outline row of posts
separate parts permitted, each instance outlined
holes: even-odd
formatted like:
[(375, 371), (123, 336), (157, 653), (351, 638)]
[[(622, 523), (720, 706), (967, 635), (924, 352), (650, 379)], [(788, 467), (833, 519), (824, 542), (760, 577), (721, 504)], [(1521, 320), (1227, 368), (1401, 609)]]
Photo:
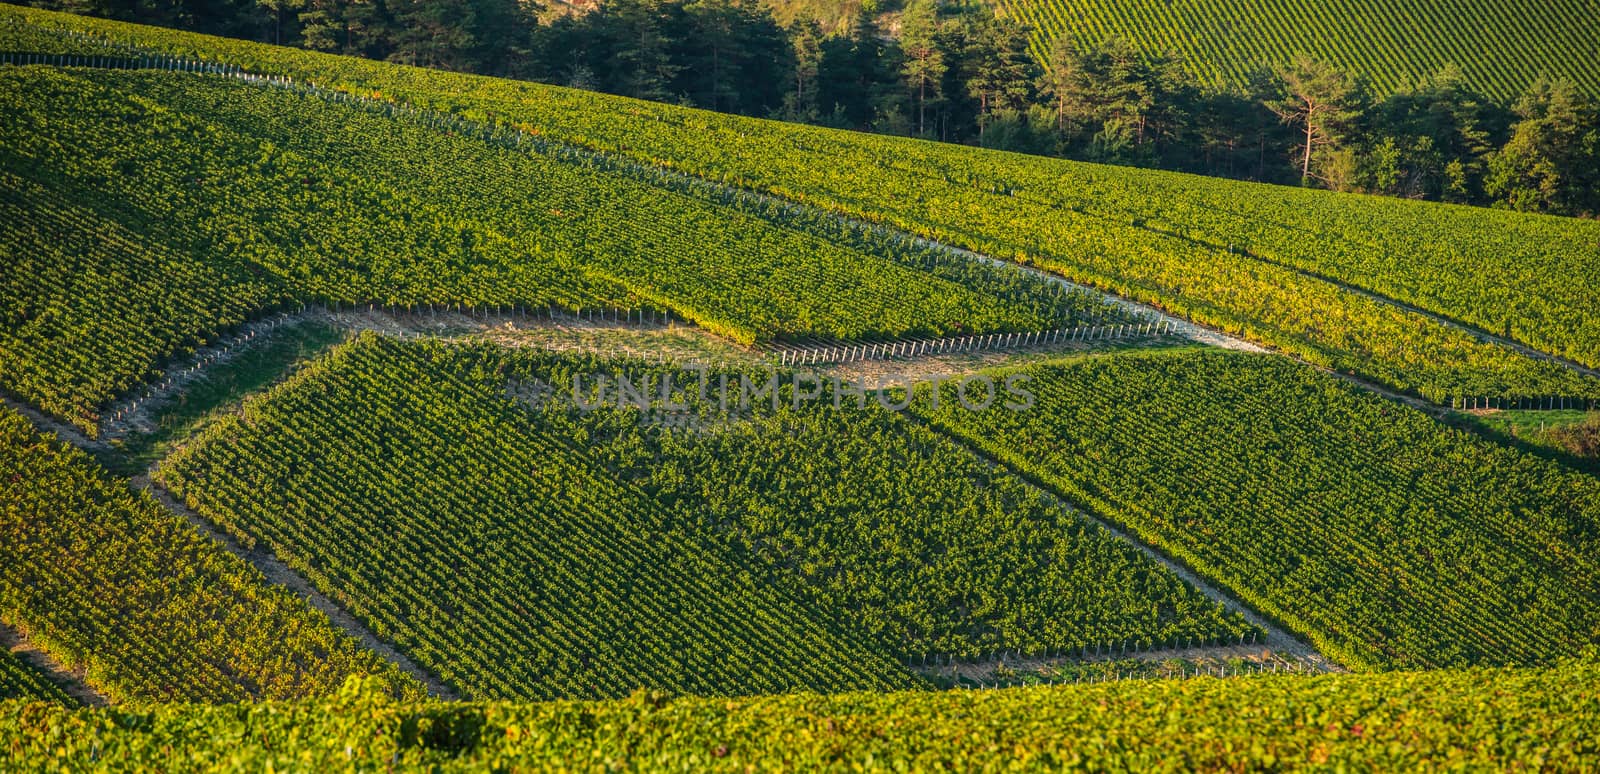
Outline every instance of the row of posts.
[(781, 365), (794, 365), (850, 362), (1020, 348), (1070, 342), (1116, 339), (1150, 335), (1170, 335), (1177, 326), (1171, 319), (1157, 321), (1111, 325), (1082, 326), (1027, 333), (1006, 333), (869, 343), (786, 348), (778, 351), (775, 356)]
[(1081, 646), (1075, 649), (1049, 650), (1026, 653), (1020, 650), (1006, 650), (993, 652), (976, 658), (959, 660), (951, 655), (924, 655), (920, 661), (913, 659), (905, 661), (908, 667), (947, 666), (970, 663), (974, 664), (994, 661), (1032, 659), (1052, 660), (1069, 658), (1090, 659), (1105, 657), (1124, 657), (1138, 654), (1211, 647), (1255, 645), (1258, 641), (1258, 632), (1252, 631), (1238, 634), (1236, 640), (1220, 637), (1200, 637), (1188, 636), (1180, 639), (1176, 637), (1146, 646), (1137, 640), (1124, 640), (1112, 643), (1099, 643)]
[(446, 304), (412, 304), (390, 305), (374, 303), (352, 303), (329, 302), (299, 307), (301, 312), (309, 310), (330, 313), (380, 312), (390, 314), (430, 315), (435, 318), (441, 314), (458, 314), (485, 319), (492, 317), (514, 317), (522, 319), (569, 320), (625, 324), (663, 326), (679, 321), (673, 314), (659, 310), (644, 308), (582, 308), (570, 309), (549, 305), (539, 307), (509, 304), (494, 305)]
[(1295, 674), (1314, 674), (1319, 671), (1313, 667), (1296, 663), (1287, 663), (1274, 659), (1269, 662), (1224, 663), (1211, 666), (1196, 664), (1179, 666), (1177, 675), (1166, 675), (1128, 671), (1051, 678), (1047, 676), (1029, 675), (1030, 682), (1006, 681), (987, 682), (983, 681), (962, 681), (953, 686), (953, 690), (993, 690), (1037, 684), (1048, 684), (1052, 685), (1119, 682), (1129, 680), (1186, 679), (1200, 677), (1212, 677), (1221, 678), (1280, 673)]
[(272, 319), (252, 324), (248, 330), (230, 339), (224, 344), (206, 353), (180, 370), (168, 373), (163, 380), (148, 387), (141, 396), (124, 405), (104, 419), (112, 423), (118, 422), (134, 413), (146, 402), (171, 390), (180, 380), (189, 378), (196, 372), (241, 347), (248, 345), (259, 336), (292, 321), (293, 317), (288, 314), (282, 314)]
[(1592, 398), (1583, 398), (1560, 396), (1493, 397), (1455, 397), (1450, 400), (1450, 407), (1459, 410), (1583, 410), (1588, 411), (1600, 408), (1600, 400)]

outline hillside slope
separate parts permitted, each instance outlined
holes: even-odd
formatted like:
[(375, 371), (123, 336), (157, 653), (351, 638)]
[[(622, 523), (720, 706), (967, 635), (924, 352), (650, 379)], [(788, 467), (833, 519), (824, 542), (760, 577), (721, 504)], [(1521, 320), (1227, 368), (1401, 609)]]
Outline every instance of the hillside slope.
[(1591, 96), (1600, 95), (1600, 35), (1600, 4), (1592, 0), (1342, 0), (1332, 3), (1303, 0), (1247, 0), (1241, 3), (1212, 0), (994, 0), (998, 10), (1034, 28), (1032, 50), (1041, 61), (1047, 61), (1054, 39), (1065, 36), (1097, 43), (1116, 35), (1150, 51), (1170, 50), (1184, 56), (1189, 69), (1207, 83), (1237, 87), (1247, 87), (1252, 72), (1260, 67), (1287, 64), (1296, 54), (1306, 54), (1350, 68), (1365, 76), (1379, 93), (1390, 93), (1435, 73), (1449, 63), (1461, 68), (1470, 84), (1492, 97), (1509, 102), (1540, 77), (1569, 78)]
[(1600, 640), (1600, 481), (1444, 426), (1427, 416), (1280, 357), (1208, 351), (1176, 356), (1119, 355), (1017, 369), (1028, 376), (1039, 401), (1034, 411), (959, 410), (948, 393), (938, 411), (913, 404), (934, 423), (1163, 549), (1316, 644), (1322, 652), (1355, 669), (1426, 668), (1491, 664), (1545, 664)]
[(0, 618), (26, 632), (32, 642), (66, 668), (84, 673), (86, 683), (113, 702), (228, 701), (313, 698), (334, 692), (350, 674), (382, 674), (392, 691), (415, 698), (424, 695), (422, 686), (339, 630), (304, 598), (267, 580), (260, 571), (158, 504), (152, 497), (106, 475), (85, 453), (37, 432), (23, 416), (0, 405), (0, 521)]
[(531, 147), (532, 137), (503, 131), (493, 137), (428, 116), (405, 116), (232, 80), (169, 73), (8, 67), (0, 71), (0, 112), (10, 128), (0, 150), (0, 253), (20, 268), (0, 280), (0, 387), (91, 431), (98, 408), (158, 367), (166, 357), (270, 311), (313, 303), (506, 311), (619, 310), (631, 319), (663, 309), (741, 342), (803, 336), (841, 337), (1053, 329), (1110, 310), (1084, 293), (1069, 293), (1015, 269), (952, 261), (922, 247), (817, 230), (805, 217), (736, 203)]
[(91, 31), (129, 44), (345, 88), (355, 93), (503, 121), (569, 144), (695, 174), (715, 183), (737, 186), (1041, 268), (1162, 307), (1320, 364), (1441, 401), (1461, 395), (1600, 397), (1600, 381), (1485, 337), (1490, 334), (1592, 367), (1600, 364), (1600, 223), (1229, 181), (1155, 171), (1101, 166), (744, 118), (548, 86), (426, 70), (4, 6), (3, 14), (44, 25)]
[[(902, 421), (877, 405), (835, 409), (828, 400), (778, 409), (760, 399), (743, 412), (696, 398), (696, 372), (574, 355), (363, 336), (216, 425), (162, 464), (156, 475), (201, 514), (250, 543), (259, 541), (424, 666), (474, 698), (606, 698), (643, 687), (704, 695), (880, 689), (921, 684), (902, 665), (935, 655), (979, 660), (1001, 650), (1042, 655), (1097, 648), (1169, 647), (1177, 642), (1237, 643), (1261, 633), (1135, 549), (936, 435)], [(688, 413), (658, 416), (636, 408), (578, 408), (568, 392), (579, 375), (587, 386), (625, 375), (654, 400), (669, 377)]]

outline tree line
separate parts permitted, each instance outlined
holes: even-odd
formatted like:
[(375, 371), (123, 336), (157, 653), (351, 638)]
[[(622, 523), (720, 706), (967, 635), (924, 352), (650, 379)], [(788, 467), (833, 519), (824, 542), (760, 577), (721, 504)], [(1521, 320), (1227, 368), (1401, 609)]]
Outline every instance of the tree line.
[(869, 0), (846, 29), (827, 35), (815, 21), (780, 25), (767, 7), (750, 0), (607, 0), (585, 13), (554, 13), (528, 0), (43, 0), (36, 5), (416, 65), (551, 83), (722, 111), (1091, 161), (1179, 170), (1226, 177), (1573, 215), (1600, 213), (1600, 105), (1570, 82), (1541, 79), (1509, 106), (1486, 98), (1453, 66), (1395, 94), (1374, 94), (1358, 75), (1307, 57), (1260, 71), (1245, 89), (1220, 89), (1196, 80), (1173, 54), (1140, 50), (1117, 38), (1091, 44), (1063, 37), (1042, 66), (1028, 51), (1028, 28), (971, 6), (943, 7), (935, 0), (908, 0), (893, 13)]

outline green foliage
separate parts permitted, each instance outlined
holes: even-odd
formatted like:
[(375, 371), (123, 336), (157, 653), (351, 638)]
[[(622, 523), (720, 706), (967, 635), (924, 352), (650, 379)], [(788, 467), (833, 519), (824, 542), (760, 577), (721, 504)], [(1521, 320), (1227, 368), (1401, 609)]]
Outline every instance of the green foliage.
[(10, 651), (0, 648), (0, 701), (11, 699), (19, 699), (57, 702), (68, 705), (76, 705), (75, 701), (41, 674), (16, 658)]
[(1029, 262), (1275, 346), (1314, 363), (1441, 399), (1457, 395), (1600, 395), (1594, 381), (1337, 287), (1345, 282), (1583, 363), (1600, 366), (1600, 315), (1593, 264), (1600, 259), (1600, 223), (1253, 184), (1153, 171), (1103, 167), (741, 118), (540, 85), (429, 71), (102, 21), (8, 8), (45, 24), (70, 24), (175, 53), (195, 53), (269, 73), (283, 73), (476, 116), (491, 115), (569, 142), (675, 168), (1010, 259)]
[(175, 445), (182, 443), (198, 429), (230, 408), (247, 395), (262, 390), (292, 371), (296, 367), (348, 337), (345, 330), (318, 320), (290, 325), (267, 334), (265, 340), (250, 345), (227, 361), (209, 366), (169, 401), (150, 409), (152, 428), (135, 427), (124, 437), (112, 442), (113, 453), (101, 455), (100, 461), (114, 472), (131, 475), (148, 470)]
[(1260, 67), (1286, 65), (1295, 55), (1308, 55), (1358, 72), (1383, 92), (1398, 91), (1453, 63), (1463, 69), (1473, 87), (1508, 102), (1542, 74), (1575, 79), (1587, 93), (1600, 94), (1600, 76), (1590, 64), (1600, 58), (1593, 34), (1594, 6), (1584, 0), (1404, 0), (1353, 0), (1335, 5), (1310, 6), (1278, 0), (1232, 3), (1202, 0), (996, 0), (999, 10), (1034, 29), (1033, 50), (1042, 62), (1056, 39), (1067, 38), (1098, 42), (1108, 37), (1121, 37), (1148, 51), (1173, 51), (1183, 58), (1189, 71), (1210, 85), (1245, 88)]
[[(0, 389), (25, 398), (35, 405), (92, 433), (98, 407), (137, 384), (166, 356), (187, 352), (279, 298), (274, 284), (223, 261), (206, 261), (149, 239), (141, 229), (118, 218), (105, 199), (49, 186), (0, 169), (0, 259), (8, 268), (0, 277)], [(9, 137), (0, 154), (5, 169), (19, 169)]]
[(328, 695), (353, 674), (380, 674), (392, 692), (418, 699), (422, 687), (336, 629), (300, 596), (267, 582), (262, 574), (123, 481), (107, 478), (85, 454), (35, 432), (25, 418), (7, 409), (0, 409), (0, 542), (0, 617), (26, 630), (34, 643), (68, 668), (84, 670), (88, 684), (118, 702), (185, 701), (219, 702), (252, 699), (293, 699)]
[(251, 544), (259, 540), (363, 620), (374, 632), (469, 696), (488, 698), (615, 697), (642, 687), (706, 694), (910, 687), (919, 681), (839, 628), (831, 613), (802, 604), (788, 589), (760, 584), (727, 549), (584, 458), (583, 441), (542, 427), (506, 395), (493, 363), (460, 358), (443, 346), (404, 347), (369, 335), (302, 372), (261, 400), (248, 402), (242, 417), (222, 420), (164, 464), (158, 475), (198, 511)]
[(1485, 190), (1510, 209), (1548, 212), (1571, 215), (1600, 213), (1600, 131), (1595, 120), (1600, 111), (1593, 99), (1583, 96), (1572, 82), (1540, 80), (1518, 102), (1515, 109), (1521, 120), (1514, 128), (1511, 140), (1490, 158)]
[(903, 686), (915, 682), (896, 663), (932, 654), (981, 657), (1002, 649), (1040, 654), (1116, 644), (1149, 647), (1175, 641), (1233, 642), (1259, 632), (1123, 543), (937, 436), (878, 409), (821, 406), (722, 413), (693, 399), (686, 428), (662, 429), (667, 419), (627, 408), (574, 412), (571, 403), (549, 400), (532, 409), (512, 397), (571, 387), (574, 374), (619, 373), (654, 377), (647, 394), (659, 394), (662, 375), (691, 391), (698, 376), (632, 364), (480, 347), (398, 343), (369, 335), (306, 370), (167, 460), (157, 474), (202, 513), (248, 541), (259, 540), (428, 668), (474, 697), (607, 697), (641, 688), (716, 694)]
[(1383, 770), (1388, 771), (1585, 770), (1600, 754), (1593, 727), (1600, 722), (1600, 671), (1591, 663), (1574, 663), (1549, 671), (1486, 669), (1448, 672), (1173, 680), (931, 693), (799, 695), (745, 699), (669, 699), (643, 692), (623, 700), (595, 703), (391, 705), (355, 688), (323, 703), (81, 710), (0, 702), (0, 764), (88, 771), (171, 768), (176, 760), (189, 770), (524, 771), (1114, 771)]
[(917, 404), (933, 422), (1075, 501), (1126, 527), (1309, 639), (1342, 664), (1368, 669), (1547, 663), (1600, 637), (1600, 481), (1435, 423), (1429, 417), (1278, 357), (1203, 352), (1183, 355), (1119, 356), (1025, 369), (1039, 403), (1032, 411), (933, 409)]
[[(587, 439), (588, 452), (674, 510), (680, 518), (717, 535), (778, 586), (803, 585), (819, 609), (849, 611), (849, 621), (898, 658), (917, 661), (928, 655), (986, 658), (1001, 652), (1042, 655), (1109, 647), (1161, 648), (1184, 642), (1231, 643), (1260, 632), (1140, 554), (1136, 549), (931, 430), (883, 408), (874, 395), (863, 402), (847, 392), (801, 381), (800, 389), (822, 388), (818, 398), (795, 401), (791, 392), (776, 411), (768, 405), (733, 422), (690, 394), (688, 411), (710, 410), (699, 429), (653, 433), (634, 410), (583, 414), (551, 409), (542, 416), (561, 434)], [(676, 384), (699, 382), (693, 373), (673, 375)]]
[(0, 203), (15, 213), (0, 226), (0, 246), (27, 270), (8, 274), (0, 285), (0, 313), (9, 324), (0, 336), (1, 387), (92, 431), (96, 409), (155, 371), (158, 363), (265, 309), (315, 301), (519, 309), (661, 306), (742, 342), (807, 335), (837, 337), (1048, 329), (1107, 309), (1104, 305), (1015, 271), (979, 266), (818, 217), (673, 187), (579, 159), (559, 160), (522, 147), (525, 143), (461, 136), (456, 128), (228, 80), (123, 72), (64, 73), (13, 69), (0, 74), (6, 86), (0, 107), (15, 129), (0, 152)]
[(23, 54), (41, 54), (46, 53), (91, 56), (122, 57), (125, 51), (98, 41), (64, 39), (53, 31), (26, 23), (17, 17), (8, 15), (0, 18), (0, 52)]

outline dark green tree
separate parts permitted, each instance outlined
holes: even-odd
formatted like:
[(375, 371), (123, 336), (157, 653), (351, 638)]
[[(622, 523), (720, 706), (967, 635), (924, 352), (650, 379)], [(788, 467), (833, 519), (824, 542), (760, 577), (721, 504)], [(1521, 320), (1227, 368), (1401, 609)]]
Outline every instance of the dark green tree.
[(980, 138), (989, 121), (1004, 110), (1020, 113), (1026, 110), (1033, 97), (1033, 87), (1037, 80), (1037, 67), (1027, 48), (1027, 28), (1007, 18), (991, 17), (974, 24), (968, 39), (970, 66), (970, 73), (965, 89), (978, 101), (978, 123)]
[(943, 52), (937, 38), (939, 23), (936, 5), (933, 0), (911, 0), (902, 15), (900, 43), (903, 59), (901, 71), (916, 107), (918, 135), (927, 135), (927, 114), (930, 100), (937, 102), (942, 95), (942, 81), (946, 68)]
[(1600, 213), (1600, 127), (1594, 102), (1586, 97), (1569, 81), (1540, 79), (1518, 100), (1514, 111), (1520, 119), (1514, 126), (1510, 140), (1490, 158), (1485, 189), (1498, 206), (1519, 210), (1571, 215)]

